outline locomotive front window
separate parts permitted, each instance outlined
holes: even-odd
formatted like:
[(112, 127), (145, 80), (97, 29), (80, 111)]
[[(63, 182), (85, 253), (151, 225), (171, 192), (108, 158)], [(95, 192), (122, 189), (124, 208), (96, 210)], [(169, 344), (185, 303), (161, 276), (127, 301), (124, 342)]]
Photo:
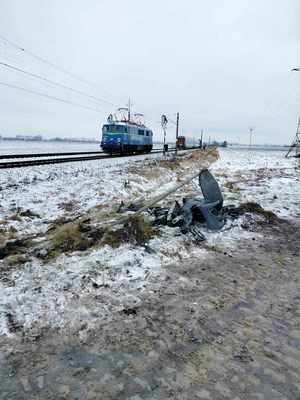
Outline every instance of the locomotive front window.
[(138, 132), (139, 135), (144, 135), (144, 130), (139, 129)]
[(127, 133), (127, 131), (128, 131), (126, 126), (116, 125), (104, 125), (103, 127), (103, 131), (106, 132), (116, 133), (117, 132)]
[(116, 132), (116, 126), (114, 125), (108, 125), (104, 126), (106, 127), (106, 132)]
[(127, 127), (125, 126), (118, 126), (116, 127), (118, 132), (123, 132), (123, 133), (127, 132)]

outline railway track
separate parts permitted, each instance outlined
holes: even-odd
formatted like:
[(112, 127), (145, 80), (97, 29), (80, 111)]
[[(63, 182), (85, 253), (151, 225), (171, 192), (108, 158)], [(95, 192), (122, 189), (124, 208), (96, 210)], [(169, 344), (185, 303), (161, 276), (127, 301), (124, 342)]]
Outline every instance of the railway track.
[(56, 153), (39, 153), (27, 154), (29, 153), (23, 154), (9, 154), (1, 155), (0, 153), (0, 160), (7, 159), (15, 159), (34, 158), (51, 157), (68, 156), (87, 155), (100, 154), (104, 154), (104, 152), (99, 150), (100, 151), (88, 151), (76, 152)]
[[(0, 156), (0, 159), (4, 159), (6, 156), (8, 159), (15, 158), (39, 158), (32, 160), (10, 161), (0, 162), (0, 169), (5, 169), (20, 168), (24, 167), (46, 165), (62, 163), (71, 162), (87, 161), (107, 159), (126, 157), (139, 156), (144, 154), (120, 155), (109, 155), (99, 151), (97, 152), (88, 152), (66, 153), (50, 153), (18, 155), (4, 155)], [(163, 153), (163, 150), (154, 150), (150, 153), (146, 153), (143, 155), (150, 154), (154, 154)], [(47, 158), (43, 159), (43, 157), (51, 157), (52, 155), (59, 158)], [(196, 148), (189, 148), (185, 150), (192, 150)], [(174, 148), (168, 150), (173, 151), (176, 149)], [(79, 154), (82, 156), (77, 156)], [(64, 156), (68, 155), (68, 157)]]

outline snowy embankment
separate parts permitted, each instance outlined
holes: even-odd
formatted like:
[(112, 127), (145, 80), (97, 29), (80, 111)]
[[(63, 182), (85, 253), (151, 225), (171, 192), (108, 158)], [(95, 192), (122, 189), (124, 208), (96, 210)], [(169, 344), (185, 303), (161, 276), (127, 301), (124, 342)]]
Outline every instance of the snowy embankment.
[(226, 202), (235, 204), (252, 201), (257, 202), (266, 209), (275, 212), (280, 218), (300, 218), (300, 173), (299, 169), (294, 169), (298, 162), (293, 159), (286, 159), (284, 156), (286, 151), (255, 150), (257, 151), (241, 150), (228, 149), (221, 151), (221, 158), (211, 167), (222, 188)]
[[(63, 216), (73, 217), (85, 212), (93, 207), (113, 203), (117, 203), (157, 188), (162, 184), (166, 176), (158, 177), (157, 181), (152, 183), (149, 188), (147, 179), (139, 176), (138, 169), (143, 162), (155, 162), (161, 155), (150, 155), (145, 161), (145, 156), (118, 159), (70, 163), (45, 166), (21, 168), (14, 170), (5, 170), (0, 172), (0, 220), (8, 220), (9, 225), (24, 233), (34, 233), (45, 232), (48, 228), (50, 223)], [(29, 210), (33, 213), (41, 218), (23, 217), (18, 219), (20, 212)], [(125, 184), (130, 181), (130, 185)]]
[[(221, 233), (211, 233), (203, 230), (208, 239), (206, 245), (195, 244), (190, 236), (181, 234), (178, 228), (162, 228), (159, 235), (151, 239), (145, 247), (126, 243), (115, 249), (107, 246), (61, 255), (57, 258), (46, 262), (33, 258), (24, 264), (10, 267), (0, 260), (0, 289), (1, 293), (0, 314), (0, 335), (11, 335), (15, 332), (21, 331), (30, 337), (37, 337), (46, 329), (65, 329), (82, 337), (101, 320), (109, 321), (111, 313), (138, 306), (142, 294), (151, 287), (151, 281), (158, 275), (166, 273), (163, 267), (189, 257), (211, 257), (210, 246), (220, 246), (224, 249), (234, 249), (241, 238), (251, 238), (260, 234), (243, 229), (243, 216), (234, 222), (228, 221)], [(161, 155), (144, 158), (82, 163), (29, 168), (1, 173), (0, 184), (1, 189), (0, 228), (14, 230), (16, 235), (34, 234), (43, 235), (59, 218), (72, 219), (96, 209), (111, 211), (123, 201), (129, 202), (161, 192), (169, 183), (178, 180), (184, 172), (199, 167), (199, 160), (188, 160), (175, 167), (160, 162)], [(227, 149), (221, 151), (221, 158), (211, 167), (224, 193), (225, 203), (237, 204), (247, 201), (253, 201), (288, 218), (300, 217), (298, 206), (300, 200), (299, 177), (293, 168), (293, 161), (283, 159), (283, 152), (252, 152)], [(199, 195), (198, 182), (192, 182), (166, 201), (170, 203), (187, 195)]]

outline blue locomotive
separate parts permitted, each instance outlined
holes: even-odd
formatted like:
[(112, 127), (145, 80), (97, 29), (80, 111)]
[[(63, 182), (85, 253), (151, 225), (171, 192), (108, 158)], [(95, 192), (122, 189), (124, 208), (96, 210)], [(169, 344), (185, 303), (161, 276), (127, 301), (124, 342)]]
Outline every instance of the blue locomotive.
[(114, 153), (121, 154), (144, 153), (148, 153), (152, 151), (153, 145), (153, 132), (143, 124), (141, 120), (142, 114), (134, 114), (135, 120), (132, 119), (130, 113), (130, 108), (124, 108), (117, 110), (120, 112), (126, 111), (127, 116), (123, 114), (120, 119), (115, 115), (110, 115), (107, 120), (107, 123), (102, 126), (102, 136), (101, 147), (105, 153), (113, 154)]

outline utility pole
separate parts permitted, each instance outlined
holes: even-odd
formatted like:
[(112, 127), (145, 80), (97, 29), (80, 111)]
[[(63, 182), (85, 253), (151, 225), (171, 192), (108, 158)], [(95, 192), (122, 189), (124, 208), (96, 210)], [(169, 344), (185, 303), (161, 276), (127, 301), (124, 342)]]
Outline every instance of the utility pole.
[(288, 151), (285, 156), (287, 158), (291, 157), (290, 154), (293, 150), (294, 149), (295, 149), (295, 153), (294, 157), (298, 159), (298, 167), (300, 167), (300, 118), (299, 116), (298, 122), (296, 134), (295, 138)]
[[(294, 143), (293, 142), (286, 156), (288, 158), (289, 155), (293, 147), (295, 147), (295, 153), (296, 153), (294, 157), (298, 159), (298, 168), (300, 168), (300, 119), (299, 117), (298, 123), (296, 135)], [(298, 67), (294, 68), (290, 71), (296, 71), (300, 72), (300, 68)]]
[(249, 146), (250, 150), (252, 148), (253, 136), (254, 127), (250, 127), (249, 130)]
[(203, 146), (203, 128), (201, 131), (200, 147), (202, 150)]
[(176, 125), (176, 138), (175, 151), (176, 156), (177, 154), (178, 138), (179, 128), (179, 112), (177, 112)]
[(298, 165), (299, 163), (299, 167), (300, 165), (300, 119), (299, 119), (297, 131), (295, 142), (296, 148), (296, 158), (298, 158), (299, 160)]
[(129, 96), (128, 105), (128, 122), (130, 122), (131, 114), (131, 103), (130, 98)]

